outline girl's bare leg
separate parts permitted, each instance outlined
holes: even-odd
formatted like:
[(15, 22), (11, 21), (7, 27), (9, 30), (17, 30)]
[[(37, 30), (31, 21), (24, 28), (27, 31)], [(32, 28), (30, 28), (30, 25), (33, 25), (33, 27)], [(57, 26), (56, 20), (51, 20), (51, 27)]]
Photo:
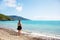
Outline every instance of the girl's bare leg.
[(21, 33), (21, 30), (18, 30), (18, 37)]

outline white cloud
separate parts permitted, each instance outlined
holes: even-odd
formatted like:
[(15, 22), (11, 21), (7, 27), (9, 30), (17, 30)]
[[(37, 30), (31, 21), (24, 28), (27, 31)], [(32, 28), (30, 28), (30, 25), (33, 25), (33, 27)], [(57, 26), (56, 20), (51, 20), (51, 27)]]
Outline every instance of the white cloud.
[(17, 6), (16, 9), (19, 13), (20, 12), (22, 11), (22, 6)]
[(4, 0), (4, 4), (9, 7), (16, 7), (16, 0)]
[(33, 17), (33, 20), (60, 20), (60, 17), (54, 16), (37, 16)]
[(23, 8), (22, 7), (21, 3), (16, 4), (16, 0), (3, 0), (4, 5), (7, 7), (12, 7), (16, 9), (18, 11), (16, 12), (21, 12)]

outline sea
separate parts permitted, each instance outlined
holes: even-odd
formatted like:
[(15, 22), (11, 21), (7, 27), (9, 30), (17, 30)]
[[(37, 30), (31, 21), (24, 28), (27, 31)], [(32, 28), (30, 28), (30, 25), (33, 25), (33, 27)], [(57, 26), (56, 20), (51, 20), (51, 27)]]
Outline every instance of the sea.
[[(28, 32), (40, 33), (43, 34), (48, 35), (52, 35), (60, 37), (60, 19), (59, 21), (57, 20), (53, 21), (55, 20), (42, 20), (44, 21), (40, 20), (39, 21), (35, 20), (37, 21), (31, 20), (21, 20), (22, 30)], [(18, 25), (18, 20), (14, 20), (16, 21), (0, 21), (0, 27), (7, 28), (11, 28), (15, 30), (17, 30), (17, 25), (18, 27), (17, 23)]]

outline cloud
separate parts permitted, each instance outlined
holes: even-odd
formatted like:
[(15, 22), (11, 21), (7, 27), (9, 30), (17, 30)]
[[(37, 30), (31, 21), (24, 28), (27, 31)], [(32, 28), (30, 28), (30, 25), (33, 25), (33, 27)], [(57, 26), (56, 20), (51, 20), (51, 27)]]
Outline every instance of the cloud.
[(4, 4), (9, 7), (16, 7), (16, 0), (4, 0)]
[(21, 12), (23, 8), (22, 7), (21, 3), (18, 3), (18, 5), (16, 0), (3, 0), (3, 3), (1, 3), (7, 7), (15, 8), (17, 12)]
[(49, 16), (51, 17), (47, 16), (35, 16), (34, 15), (33, 20), (60, 20), (60, 17), (54, 16)]
[(23, 6), (17, 6), (16, 9), (18, 12), (21, 12), (23, 8), (21, 7)]

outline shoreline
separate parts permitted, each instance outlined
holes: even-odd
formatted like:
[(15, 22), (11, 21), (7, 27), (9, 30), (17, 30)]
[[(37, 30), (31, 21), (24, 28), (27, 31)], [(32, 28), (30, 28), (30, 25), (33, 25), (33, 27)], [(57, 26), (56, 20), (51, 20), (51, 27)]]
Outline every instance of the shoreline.
[[(30, 32), (21, 31), (21, 34), (24, 36), (26, 36), (33, 40), (36, 39), (36, 40), (38, 39), (41, 40), (39, 39), (46, 40), (60, 40), (60, 37), (50, 36), (45, 35), (43, 34)], [(9, 32), (7, 33), (11, 33), (12, 35), (13, 31), (16, 36), (17, 31), (12, 29), (7, 28), (0, 28), (0, 30), (3, 29), (1, 30), (5, 31), (5, 30)], [(4, 32), (4, 33), (5, 33), (6, 32)], [(23, 37), (22, 36), (22, 38), (23, 38)]]
[(51, 35), (45, 35), (40, 33), (28, 32), (23, 32), (22, 30), (22, 33), (26, 34), (32, 37), (38, 37), (47, 38), (51, 38), (60, 39), (60, 37), (52, 36), (53, 35), (49, 36)]
[[(58, 37), (54, 35), (48, 35), (40, 33), (33, 32), (25, 31), (21, 31), (22, 34), (28, 35), (28, 36), (37, 38), (41, 37), (43, 39), (47, 39), (45, 38), (52, 39), (60, 39), (60, 36)], [(17, 30), (16, 31), (17, 33)]]

